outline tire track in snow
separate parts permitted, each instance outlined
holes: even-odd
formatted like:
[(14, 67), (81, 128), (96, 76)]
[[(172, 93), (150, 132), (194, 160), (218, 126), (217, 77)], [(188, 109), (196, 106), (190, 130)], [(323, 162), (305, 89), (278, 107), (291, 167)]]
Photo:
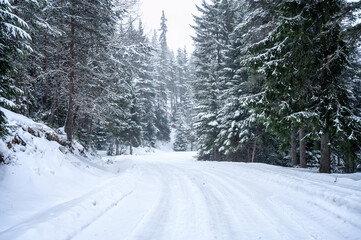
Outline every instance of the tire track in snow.
[[(290, 226), (290, 221), (296, 226), (302, 226), (303, 231), (299, 232), (311, 233), (304, 239), (358, 239), (358, 237), (352, 238), (356, 232), (360, 232), (359, 228), (351, 226), (342, 219), (337, 219), (337, 225), (334, 221), (334, 218), (330, 218), (330, 209), (318, 206), (314, 201), (315, 196), (311, 194), (308, 195), (300, 194), (299, 190), (291, 187), (285, 182), (282, 186), (278, 181), (272, 183), (272, 179), (260, 179), (256, 181), (250, 181), (251, 178), (249, 173), (243, 172), (241, 176), (239, 172), (231, 174), (233, 168), (228, 171), (218, 169), (215, 176), (219, 176), (222, 175), (225, 181), (233, 184), (229, 185), (240, 187), (240, 184), (246, 183), (247, 189), (255, 189), (259, 192), (264, 192), (265, 194), (264, 198), (257, 196), (253, 197), (254, 201), (261, 199), (266, 200), (257, 204), (266, 211), (264, 212), (272, 213), (271, 218), (277, 218), (286, 216), (286, 219), (279, 221), (281, 226), (288, 218), (287, 225)], [(273, 192), (280, 192), (284, 194), (274, 196)], [(338, 226), (343, 225), (347, 230), (343, 230)], [(285, 207), (288, 207), (290, 211), (285, 211)], [(295, 215), (298, 220), (292, 220)], [(305, 208), (310, 210), (305, 212)], [(245, 171), (249, 171), (246, 167)], [(250, 191), (250, 195), (254, 192)]]
[[(44, 211), (34, 216), (20, 224), (10, 228), (0, 233), (0, 239), (3, 240), (13, 239), (26, 240), (43, 239), (46, 235), (57, 236), (53, 240), (60, 240), (71, 239), (80, 232), (85, 229), (103, 215), (109, 211), (121, 201), (132, 193), (132, 185), (125, 186), (122, 191), (115, 192), (113, 186), (125, 182), (135, 182), (133, 179), (134, 175), (128, 171), (119, 177), (114, 178), (103, 185), (92, 191), (77, 198), (55, 206)], [(119, 181), (121, 178), (122, 182)]]
[[(203, 172), (203, 174), (207, 175), (207, 179), (212, 188), (217, 192), (218, 197), (223, 205), (227, 204), (231, 210), (227, 218), (233, 219), (230, 224), (237, 227), (232, 230), (230, 235), (223, 239), (275, 239), (280, 237), (282, 231), (278, 231), (275, 223), (275, 219), (270, 216), (267, 211), (266, 211), (248, 194), (249, 188), (246, 188), (238, 183), (234, 185), (238, 187), (234, 187), (230, 183), (223, 178), (208, 172)], [(281, 239), (292, 239), (285, 236)]]
[[(150, 169), (154, 169), (161, 178), (162, 182), (161, 199), (158, 201), (156, 206), (151, 208), (146, 215), (138, 225), (138, 228), (126, 239), (201, 239), (208, 236), (206, 235), (209, 233), (208, 224), (203, 221), (208, 221), (209, 217), (207, 212), (202, 207), (206, 203), (204, 199), (200, 198), (192, 198), (192, 196), (200, 196), (199, 191), (182, 171), (171, 166), (163, 165), (161, 169), (159, 166), (154, 166), (150, 167), (147, 163), (147, 172)], [(196, 230), (201, 230), (198, 234)], [(194, 235), (195, 232), (197, 236)]]
[[(141, 174), (141, 179), (135, 189), (134, 193), (86, 229), (75, 240), (87, 240), (98, 239), (117, 240), (121, 239), (136, 240), (166, 239), (202, 240), (218, 239), (227, 240), (241, 240), (266, 239), (270, 240), (305, 239), (333, 240), (340, 239), (357, 239), (361, 235), (361, 230), (340, 218), (334, 212), (340, 210), (340, 205), (329, 203), (327, 196), (323, 196), (322, 191), (335, 191), (335, 195), (352, 194), (358, 196), (359, 192), (351, 189), (339, 189), (329, 188), (327, 183), (318, 182), (312, 187), (312, 179), (305, 181), (305, 186), (294, 186), (295, 183), (304, 184), (301, 178), (281, 169), (271, 170), (266, 167), (265, 171), (251, 164), (234, 164), (211, 162), (167, 162), (160, 160), (153, 161), (144, 159), (134, 161), (137, 169)], [(90, 232), (95, 232), (116, 218), (123, 219), (130, 215), (137, 215), (130, 220), (131, 224), (119, 225), (118, 234), (114, 228), (114, 235), (96, 235), (92, 238)], [(318, 206), (324, 202), (329, 204), (325, 207)], [(326, 209), (333, 206), (337, 209)], [(135, 200), (137, 204), (131, 203)]]

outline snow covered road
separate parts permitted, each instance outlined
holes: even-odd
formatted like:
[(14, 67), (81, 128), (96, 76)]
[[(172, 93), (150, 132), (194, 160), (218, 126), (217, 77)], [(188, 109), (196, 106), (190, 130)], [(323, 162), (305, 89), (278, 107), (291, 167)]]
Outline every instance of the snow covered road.
[(133, 165), (133, 171), (136, 182), (132, 193), (121, 201), (116, 206), (74, 237), (75, 240), (108, 239), (106, 240), (133, 239), (246, 239), (323, 239), (327, 240), (352, 239), (361, 239), (361, 194), (360, 181), (355, 181), (311, 173), (305, 173), (289, 169), (258, 164), (203, 162), (194, 161), (192, 153), (163, 153), (151, 156), (140, 156), (124, 160), (128, 157), (120, 158), (120, 165), (127, 161), (131, 161)]
[(37, 239), (110, 240), (137, 239), (148, 240), (152, 239), (163, 240), (181, 239), (188, 240), (228, 239), (232, 240), (239, 239), (249, 240), (258, 239), (276, 240), (287, 239), (322, 239), (326, 240), (361, 239), (361, 176), (357, 174), (351, 175), (355, 180), (346, 175), (325, 175), (294, 169), (258, 164), (206, 162), (195, 161), (194, 157), (195, 153), (157, 153), (152, 155), (136, 156), (123, 156), (115, 158), (111, 168), (120, 174), (92, 192), (65, 205), (58, 206), (57, 211), (51, 210), (45, 211), (47, 217), (39, 216), (0, 233), (0, 239)]

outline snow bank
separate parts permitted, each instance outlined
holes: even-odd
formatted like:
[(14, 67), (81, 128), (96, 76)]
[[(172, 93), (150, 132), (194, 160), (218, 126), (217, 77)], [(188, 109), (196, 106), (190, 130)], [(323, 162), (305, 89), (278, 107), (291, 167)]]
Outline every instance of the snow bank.
[[(65, 239), (69, 239), (73, 237), (99, 218), (105, 213), (118, 204), (121, 200), (132, 192), (133, 184), (128, 184), (134, 182), (131, 174), (124, 174), (123, 178), (116, 178), (111, 181), (107, 181), (104, 185), (93, 191), (82, 196), (49, 208), (14, 226), (0, 233), (0, 239), (16, 239), (23, 240), (46, 239), (60, 240)], [(123, 191), (114, 191), (114, 186), (118, 186)]]
[[(10, 135), (0, 141), (0, 152), (8, 163), (0, 166), (0, 239), (48, 239), (43, 236), (52, 236), (52, 239), (65, 239), (74, 234), (119, 201), (128, 192), (120, 191), (113, 192), (112, 187), (120, 181), (114, 174), (107, 170), (108, 166), (99, 158), (86, 153), (81, 145), (77, 143), (73, 144), (71, 152), (66, 144), (66, 138), (45, 125), (37, 123), (23, 116), (1, 108), (7, 118), (10, 129)], [(76, 224), (71, 221), (65, 219), (76, 219)], [(94, 206), (89, 211), (88, 205)]]

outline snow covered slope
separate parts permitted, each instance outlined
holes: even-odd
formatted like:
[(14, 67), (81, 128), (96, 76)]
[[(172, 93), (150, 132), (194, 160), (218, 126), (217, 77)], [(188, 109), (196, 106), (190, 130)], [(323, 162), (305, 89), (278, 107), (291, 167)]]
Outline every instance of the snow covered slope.
[[(19, 128), (15, 131), (26, 143), (26, 147), (17, 144), (11, 153), (18, 158), (16, 164), (0, 166), (0, 240), (18, 239), (23, 240), (63, 240), (67, 239), (80, 240), (165, 239), (203, 240), (214, 239), (244, 240), (263, 239), (273, 240), (292, 239), (317, 239), (332, 240), (347, 239), (354, 240), (361, 238), (361, 174), (343, 175), (314, 173), (308, 170), (285, 168), (260, 164), (209, 162), (199, 162), (194, 159), (195, 153), (153, 152), (145, 155), (113, 157), (108, 165), (87, 160), (74, 150), (75, 154), (63, 153), (61, 145), (55, 142), (49, 142), (44, 136), (36, 137), (30, 134), (26, 128)], [(11, 113), (7, 113), (11, 122), (37, 129), (46, 127)]]
[[(90, 219), (95, 218), (126, 194), (122, 192), (114, 192), (109, 187), (113, 184), (118, 184), (118, 178), (108, 170), (106, 164), (95, 156), (86, 156), (80, 144), (75, 144), (73, 153), (69, 153), (69, 148), (58, 143), (66, 143), (65, 136), (59, 135), (45, 125), (37, 123), (23, 116), (1, 108), (5, 114), (11, 126), (10, 135), (4, 140), (0, 140), (0, 152), (8, 163), (11, 159), (11, 164), (0, 165), (0, 239), (46, 239), (50, 236), (54, 239), (63, 239), (73, 234), (89, 223)], [(75, 219), (79, 222), (76, 226), (72, 226)], [(86, 208), (96, 204), (96, 208)], [(115, 170), (120, 172), (121, 168)], [(47, 140), (52, 139), (57, 141)]]

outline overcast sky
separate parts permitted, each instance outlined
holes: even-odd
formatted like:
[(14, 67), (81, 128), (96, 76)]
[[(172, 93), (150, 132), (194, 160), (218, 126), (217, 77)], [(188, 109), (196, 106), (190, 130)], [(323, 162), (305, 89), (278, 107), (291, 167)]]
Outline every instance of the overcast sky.
[(193, 35), (193, 29), (188, 25), (193, 24), (193, 20), (192, 13), (197, 15), (197, 11), (195, 5), (196, 4), (200, 5), (201, 0), (141, 0), (141, 9), (140, 14), (147, 34), (151, 33), (153, 28), (157, 30), (160, 28), (160, 21), (162, 10), (164, 10), (167, 20), (168, 32), (167, 36), (168, 44), (169, 48), (175, 51), (179, 48), (184, 48), (185, 45), (188, 50), (188, 52), (193, 50), (192, 41), (190, 35)]

